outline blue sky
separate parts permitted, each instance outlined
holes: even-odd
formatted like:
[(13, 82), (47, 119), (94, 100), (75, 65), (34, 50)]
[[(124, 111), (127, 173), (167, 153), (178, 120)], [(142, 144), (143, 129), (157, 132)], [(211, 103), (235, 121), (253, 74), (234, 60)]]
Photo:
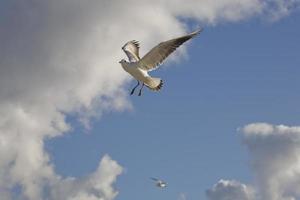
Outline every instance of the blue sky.
[[(300, 81), (299, 0), (224, 0), (220, 1), (194, 0), (162, 0), (118, 1), (92, 0), (85, 2), (78, 0), (55, 0), (47, 1), (25, 0), (0, 0), (0, 200), (119, 200), (123, 199), (228, 200), (296, 200), (300, 198), (300, 132), (299, 119)], [(129, 92), (136, 83), (122, 68), (118, 62), (126, 56), (121, 48), (127, 41), (134, 39), (140, 41), (142, 54), (158, 43), (194, 30), (199, 24), (205, 28), (201, 34), (183, 46), (177, 55), (179, 59), (169, 59), (163, 66), (150, 74), (165, 80), (163, 89), (156, 93), (145, 88), (142, 96), (130, 96)], [(150, 177), (160, 178), (168, 182), (168, 186), (164, 191), (156, 187)]]
[[(178, 199), (181, 192), (189, 199), (205, 199), (205, 191), (220, 179), (234, 179), (247, 183), (253, 182), (253, 174), (249, 165), (249, 157), (241, 139), (241, 135), (236, 129), (252, 122), (267, 122), (273, 124), (284, 124), (289, 125), (298, 124), (300, 92), (299, 88), (300, 82), (299, 76), (300, 72), (300, 42), (299, 13), (295, 13), (290, 16), (275, 22), (270, 22), (260, 19), (253, 19), (249, 21), (237, 23), (226, 23), (216, 26), (206, 26), (204, 32), (187, 44), (188, 58), (182, 60), (178, 63), (170, 61), (152, 74), (163, 78), (165, 84), (163, 90), (157, 94), (147, 90), (142, 97), (134, 96), (130, 97), (134, 108), (130, 111), (120, 112), (108, 112), (101, 119), (92, 121), (92, 129), (88, 131), (84, 130), (73, 117), (69, 115), (69, 122), (77, 128), (69, 134), (46, 142), (55, 165), (55, 169), (64, 176), (84, 176), (94, 171), (99, 160), (104, 154), (108, 154), (122, 165), (125, 170), (118, 180), (116, 185), (119, 191), (118, 199)], [(154, 187), (149, 177), (163, 177), (169, 184), (168, 188), (162, 191)], [(127, 87), (129, 91), (136, 82), (131, 82)]]

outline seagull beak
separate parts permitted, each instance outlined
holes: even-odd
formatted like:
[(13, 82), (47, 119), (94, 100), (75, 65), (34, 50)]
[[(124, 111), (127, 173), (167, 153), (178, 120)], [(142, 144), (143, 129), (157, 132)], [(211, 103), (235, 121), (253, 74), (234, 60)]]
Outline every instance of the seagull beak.
[(120, 64), (122, 61), (119, 61)]

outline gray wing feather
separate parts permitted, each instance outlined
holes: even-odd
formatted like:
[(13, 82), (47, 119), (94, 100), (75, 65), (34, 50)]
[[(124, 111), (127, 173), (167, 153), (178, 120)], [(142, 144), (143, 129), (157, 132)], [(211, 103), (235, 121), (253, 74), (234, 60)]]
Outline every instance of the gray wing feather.
[(151, 177), (149, 178), (155, 181), (159, 181), (159, 179)]
[(194, 37), (202, 31), (204, 29), (200, 29), (184, 36), (173, 39), (163, 42), (162, 42), (150, 50), (139, 62), (139, 66), (143, 69), (149, 71), (156, 69), (165, 59), (181, 45), (185, 42)]
[(140, 60), (139, 53), (139, 42), (135, 40), (134, 40), (127, 42), (122, 48), (123, 50), (126, 54), (130, 62), (136, 62)]

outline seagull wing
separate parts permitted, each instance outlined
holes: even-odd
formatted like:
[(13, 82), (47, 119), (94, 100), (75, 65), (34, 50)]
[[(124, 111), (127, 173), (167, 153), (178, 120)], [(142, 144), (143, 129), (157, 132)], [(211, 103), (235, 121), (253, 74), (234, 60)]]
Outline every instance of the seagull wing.
[(145, 70), (150, 71), (151, 71), (155, 69), (173, 52), (181, 45), (185, 42), (194, 37), (202, 31), (204, 29), (200, 29), (184, 36), (173, 39), (163, 42), (160, 43), (149, 51), (139, 62), (140, 69), (141, 68)]
[(127, 42), (122, 48), (123, 50), (126, 54), (127, 55), (130, 62), (136, 62), (140, 60), (139, 53), (139, 42), (135, 40), (134, 40)]
[(149, 178), (155, 181), (159, 181), (159, 179), (151, 177)]

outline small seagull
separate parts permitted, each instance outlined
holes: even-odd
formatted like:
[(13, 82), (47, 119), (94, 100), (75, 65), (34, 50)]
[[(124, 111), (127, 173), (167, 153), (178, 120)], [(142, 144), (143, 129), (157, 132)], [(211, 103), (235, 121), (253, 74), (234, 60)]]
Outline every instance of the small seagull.
[(164, 181), (156, 178), (152, 178), (152, 177), (150, 178), (156, 182), (156, 186), (160, 188), (165, 188), (167, 185), (168, 184)]
[(200, 29), (184, 36), (173, 39), (160, 43), (150, 50), (144, 57), (140, 58), (139, 53), (139, 42), (135, 40), (130, 41), (125, 44), (122, 49), (126, 54), (130, 62), (127, 62), (124, 58), (119, 62), (122, 66), (124, 70), (134, 77), (137, 81), (137, 85), (131, 91), (130, 95), (134, 94), (135, 89), (142, 83), (140, 90), (138, 95), (141, 96), (143, 87), (145, 85), (150, 89), (154, 91), (158, 91), (162, 88), (163, 82), (161, 78), (151, 77), (147, 72), (157, 69), (162, 62), (173, 52), (181, 45), (198, 34), (204, 29)]

